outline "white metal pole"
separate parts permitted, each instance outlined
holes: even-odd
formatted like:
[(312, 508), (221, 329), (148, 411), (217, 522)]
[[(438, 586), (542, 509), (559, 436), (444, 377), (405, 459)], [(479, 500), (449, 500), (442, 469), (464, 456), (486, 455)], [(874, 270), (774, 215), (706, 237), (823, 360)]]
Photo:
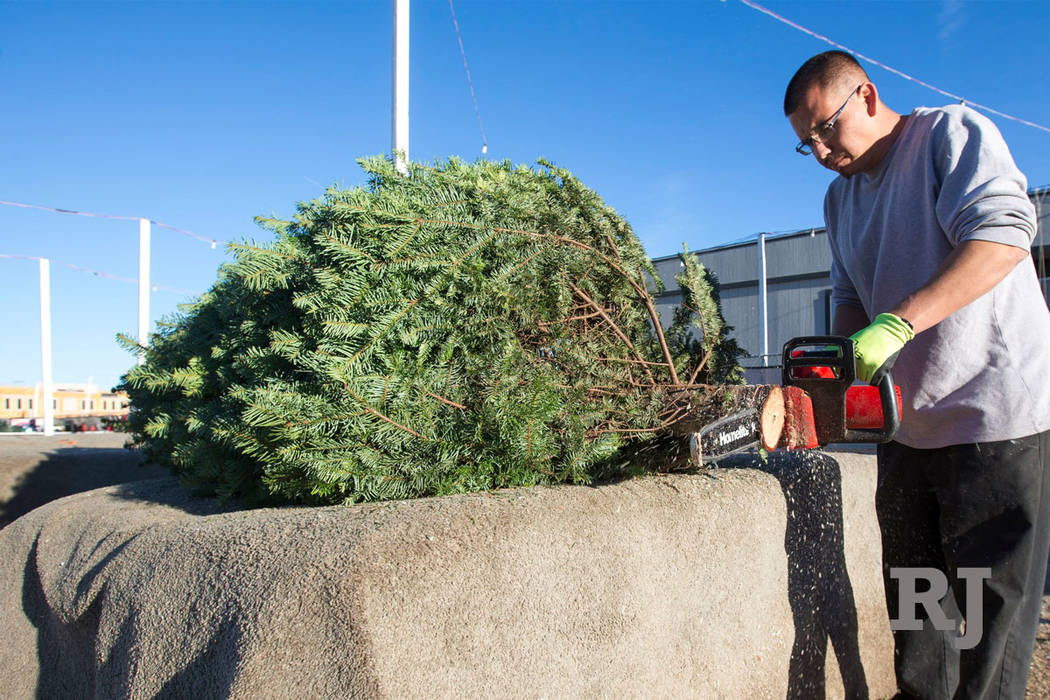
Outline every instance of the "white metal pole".
[(52, 350), (51, 327), (50, 298), (50, 264), (48, 259), (42, 258), (39, 261), (41, 342), (42, 388), (43, 428), (44, 434), (49, 436), (54, 434), (53, 381), (52, 372)]
[(762, 367), (768, 367), (768, 315), (767, 292), (767, 272), (765, 242), (765, 233), (760, 233), (758, 237), (758, 243), (757, 247), (758, 257), (759, 308), (759, 321), (760, 351), (762, 355)]
[[(150, 268), (150, 247), (151, 227), (149, 219), (139, 219), (139, 279), (138, 302), (138, 342), (143, 348), (148, 344), (149, 322)], [(144, 352), (140, 351), (137, 363), (142, 364), (145, 358)]]
[(408, 173), (407, 162), (409, 155), (409, 34), (410, 0), (393, 0), (393, 66), (392, 137), (393, 155), (397, 170), (403, 174)]

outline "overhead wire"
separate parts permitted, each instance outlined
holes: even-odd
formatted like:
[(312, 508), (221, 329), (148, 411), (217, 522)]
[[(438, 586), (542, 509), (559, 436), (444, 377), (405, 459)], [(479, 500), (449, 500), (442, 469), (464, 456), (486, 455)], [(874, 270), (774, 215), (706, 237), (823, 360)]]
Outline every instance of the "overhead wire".
[(807, 34), (841, 50), (848, 52), (860, 59), (868, 62), (912, 82), (974, 108), (1050, 133), (1050, 128), (1000, 111), (990, 107), (974, 102), (963, 97), (944, 90), (912, 76), (884, 63), (853, 50), (827, 37), (786, 18), (751, 0), (740, 0), (741, 3), (795, 29)]
[(453, 4), (453, 0), (448, 0), (452, 19), (470, 91), (477, 120), (483, 143), (482, 148), (482, 154), (487, 154), (487, 139), (482, 122), (480, 111), (467, 60), (459, 26), (455, 13)]
[[(116, 220), (137, 221), (146, 218), (130, 216), (90, 212), (9, 201), (0, 200), (0, 205), (47, 211), (56, 213), (96, 218), (103, 218)], [(147, 219), (151, 224), (209, 244), (214, 249), (218, 243), (228, 244), (229, 241), (217, 238), (209, 238), (187, 230), (150, 219)]]

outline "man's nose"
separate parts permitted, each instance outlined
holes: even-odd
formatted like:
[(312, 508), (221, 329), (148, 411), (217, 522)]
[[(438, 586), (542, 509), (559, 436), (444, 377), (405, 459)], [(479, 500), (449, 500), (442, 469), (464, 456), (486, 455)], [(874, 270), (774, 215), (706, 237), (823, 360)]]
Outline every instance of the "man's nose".
[(825, 157), (831, 153), (831, 149), (827, 145), (822, 142), (817, 142), (815, 141), (812, 147), (814, 153), (819, 161), (823, 161)]

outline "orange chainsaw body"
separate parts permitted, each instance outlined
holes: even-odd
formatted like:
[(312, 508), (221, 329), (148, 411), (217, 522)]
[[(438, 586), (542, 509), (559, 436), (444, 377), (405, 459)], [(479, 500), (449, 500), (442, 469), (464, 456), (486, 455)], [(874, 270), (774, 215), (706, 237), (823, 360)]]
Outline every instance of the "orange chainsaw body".
[[(785, 386), (783, 390), (785, 405), (785, 426), (778, 447), (789, 450), (815, 448), (828, 443), (821, 443), (818, 439), (813, 403), (810, 396), (798, 386)], [(847, 428), (861, 430), (878, 430), (883, 427), (884, 421), (879, 387), (865, 385), (855, 385), (848, 388), (845, 395), (845, 424)], [(903, 406), (899, 387), (893, 386), (899, 412)]]
[(813, 336), (793, 339), (784, 345), (782, 380), (785, 402), (785, 426), (780, 445), (786, 449), (807, 449), (835, 442), (850, 443), (878, 443), (891, 440), (899, 424), (903, 401), (888, 372), (878, 386), (852, 385), (855, 378), (855, 362), (852, 340), (836, 336)]

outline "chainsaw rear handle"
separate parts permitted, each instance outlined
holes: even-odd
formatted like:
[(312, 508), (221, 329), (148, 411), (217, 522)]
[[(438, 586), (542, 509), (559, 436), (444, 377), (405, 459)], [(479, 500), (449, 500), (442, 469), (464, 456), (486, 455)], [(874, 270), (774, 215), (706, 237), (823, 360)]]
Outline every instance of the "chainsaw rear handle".
[[(892, 440), (900, 425), (900, 418), (895, 387), (889, 370), (882, 376), (878, 384), (883, 423), (880, 429), (853, 429), (846, 426), (846, 393), (856, 378), (853, 340), (840, 336), (806, 336), (792, 339), (784, 345), (782, 365), (782, 385), (797, 386), (809, 395), (813, 403), (818, 440), (821, 445), (831, 442), (848, 443), (883, 443)], [(834, 377), (796, 377), (794, 370), (815, 367), (831, 367)], [(792, 356), (797, 349), (815, 346), (822, 349), (803, 351), (797, 356)]]

